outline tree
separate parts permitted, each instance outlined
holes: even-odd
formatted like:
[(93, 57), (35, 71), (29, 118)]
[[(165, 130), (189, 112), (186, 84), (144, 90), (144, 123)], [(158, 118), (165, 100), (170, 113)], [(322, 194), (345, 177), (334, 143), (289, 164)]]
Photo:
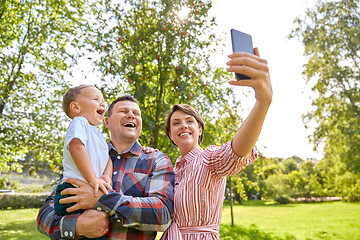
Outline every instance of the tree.
[[(74, 63), (77, 55), (74, 51), (77, 47), (79, 31), (85, 26), (82, 18), (84, 11), (84, 1), (80, 0), (69, 1), (57, 0), (44, 1), (36, 0), (31, 1), (3, 0), (0, 7), (0, 132), (0, 171), (9, 171), (8, 161), (16, 162), (17, 158), (24, 158), (25, 154), (29, 152), (38, 160), (50, 160), (56, 163), (62, 159), (60, 153), (64, 127), (64, 116), (61, 109), (61, 95), (68, 85), (63, 78), (63, 74)], [(20, 166), (15, 164), (12, 169)]]
[[(207, 127), (216, 121), (218, 114), (231, 104), (230, 100), (235, 99), (232, 89), (223, 85), (231, 77), (223, 69), (214, 67), (210, 63), (210, 53), (215, 51), (214, 47), (221, 41), (214, 35), (215, 20), (208, 17), (208, 12), (211, 7), (211, 2), (196, 0), (171, 0), (147, 1), (129, 0), (127, 1), (109, 1), (97, 3), (94, 13), (94, 25), (98, 33), (88, 40), (89, 44), (89, 51), (96, 51), (101, 55), (94, 63), (94, 69), (99, 69), (102, 80), (102, 89), (106, 98), (110, 100), (114, 99), (117, 95), (127, 93), (135, 96), (139, 102), (142, 111), (143, 129), (140, 139), (142, 144), (158, 148), (167, 153), (174, 161), (179, 155), (177, 149), (167, 138), (164, 132), (164, 117), (174, 103), (189, 103), (199, 110), (207, 123)], [(205, 128), (206, 139), (212, 139)], [(187, 12), (186, 16), (180, 17), (179, 12)], [(210, 143), (204, 141), (204, 145)]]
[[(279, 174), (275, 174), (268, 176), (268, 178), (264, 180), (264, 186), (265, 186), (263, 190), (265, 198), (272, 199), (279, 202), (279, 203), (287, 203), (289, 200), (292, 194), (292, 190), (289, 184), (288, 185), (287, 175), (280, 173)], [(288, 201), (282, 202), (282, 201), (282, 199), (286, 199)]]
[(259, 161), (260, 165), (257, 169), (256, 167), (255, 169), (260, 176), (262, 180), (266, 180), (270, 175), (273, 175), (281, 172), (282, 165), (281, 167), (280, 163), (282, 163), (283, 159), (279, 158), (267, 158), (263, 156), (260, 156)]
[(330, 158), (337, 168), (337, 174), (343, 174), (349, 172), (360, 178), (360, 136), (359, 132), (360, 118), (360, 53), (359, 49), (360, 41), (360, 0), (343, 0), (341, 1), (318, 1), (315, 7), (307, 11), (305, 18), (297, 18), (295, 22), (296, 26), (289, 38), (296, 36), (300, 38), (305, 48), (305, 54), (308, 58), (304, 72), (307, 82), (314, 82), (312, 89), (317, 97), (313, 101), (314, 110), (304, 116), (305, 126), (312, 126), (315, 122), (316, 128), (310, 139), (316, 149), (319, 143), (324, 142), (325, 158)]
[(286, 159), (285, 160), (282, 164), (282, 171), (284, 174), (288, 174), (292, 172), (293, 171), (297, 171), (298, 169), (298, 163), (296, 159), (292, 157)]
[(293, 198), (305, 197), (306, 195), (306, 187), (308, 183), (301, 173), (297, 171), (293, 171), (286, 175), (286, 183), (285, 183), (291, 190), (291, 195), (289, 195)]
[(304, 161), (299, 164), (299, 170), (303, 175), (304, 177), (309, 178), (310, 176), (315, 174), (315, 167), (316, 163), (313, 161), (308, 159)]
[[(163, 151), (174, 161), (179, 156), (178, 149), (168, 139), (164, 132), (164, 117), (174, 103), (187, 103), (192, 105), (201, 112), (206, 124), (202, 146), (217, 145), (230, 141), (242, 120), (237, 111), (238, 102), (231, 87), (224, 86), (230, 76), (223, 69), (211, 66), (210, 55), (221, 42), (214, 34), (215, 20), (208, 17), (208, 13), (211, 6), (211, 1), (191, 0), (170, 0), (148, 1), (129, 0), (124, 2), (101, 2), (97, 5), (96, 18), (97, 35), (90, 41), (89, 51), (97, 51), (101, 56), (95, 63), (95, 69), (100, 69), (102, 80), (102, 89), (107, 99), (112, 99), (119, 94), (128, 93), (134, 95), (139, 102), (142, 111), (143, 129), (140, 139), (142, 144), (158, 148)], [(244, 189), (239, 180), (238, 189)]]

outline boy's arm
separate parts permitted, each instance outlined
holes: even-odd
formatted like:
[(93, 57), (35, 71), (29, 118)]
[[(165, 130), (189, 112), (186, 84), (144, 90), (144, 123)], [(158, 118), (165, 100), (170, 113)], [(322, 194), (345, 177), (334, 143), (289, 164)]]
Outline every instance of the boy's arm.
[(103, 180), (96, 177), (96, 175), (92, 167), (91, 160), (90, 162), (90, 157), (85, 147), (81, 141), (81, 140), (77, 138), (73, 138), (68, 145), (69, 151), (76, 165), (86, 181), (95, 189), (95, 196), (96, 196), (99, 188), (106, 194), (108, 193), (107, 189), (111, 189), (111, 186)]
[(68, 145), (69, 151), (76, 165), (81, 173), (85, 179), (89, 183), (96, 178), (96, 175), (92, 167), (92, 166), (89, 155), (84, 145), (81, 141), (81, 140), (77, 138), (73, 138)]
[[(113, 169), (112, 162), (110, 158), (111, 157), (109, 157), (106, 167), (101, 178), (107, 183), (111, 185), (112, 185), (112, 175)], [(111, 190), (113, 189), (109, 189), (107, 190)]]

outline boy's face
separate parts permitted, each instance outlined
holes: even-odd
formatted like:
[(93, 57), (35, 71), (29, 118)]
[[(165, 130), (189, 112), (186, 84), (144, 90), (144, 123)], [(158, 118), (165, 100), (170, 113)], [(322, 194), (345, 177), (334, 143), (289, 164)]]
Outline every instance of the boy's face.
[(70, 104), (72, 110), (75, 116), (81, 116), (86, 118), (90, 124), (95, 126), (101, 124), (104, 117), (106, 111), (104, 99), (102, 93), (97, 88), (93, 87), (87, 87), (82, 89), (80, 93), (77, 97), (75, 101)]

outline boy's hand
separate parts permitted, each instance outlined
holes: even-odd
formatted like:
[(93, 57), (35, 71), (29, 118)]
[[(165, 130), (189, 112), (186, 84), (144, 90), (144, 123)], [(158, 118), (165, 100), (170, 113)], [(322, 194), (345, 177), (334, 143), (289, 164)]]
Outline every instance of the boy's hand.
[(106, 181), (101, 178), (94, 178), (93, 180), (89, 182), (89, 185), (93, 187), (94, 189), (94, 195), (96, 198), (99, 189), (103, 191), (104, 194), (108, 194), (108, 190), (106, 189), (112, 190), (111, 184), (110, 186)]
[[(112, 181), (110, 176), (109, 178), (109, 176), (105, 174), (101, 176), (101, 180), (102, 178), (108, 185), (112, 186)], [(107, 188), (107, 190), (112, 191), (113, 190), (111, 186), (110, 188)]]

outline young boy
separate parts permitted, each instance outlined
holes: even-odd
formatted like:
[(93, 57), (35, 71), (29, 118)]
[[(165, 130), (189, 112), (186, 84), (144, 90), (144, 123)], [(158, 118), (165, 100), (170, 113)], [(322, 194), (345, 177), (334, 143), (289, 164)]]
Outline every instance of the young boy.
[[(64, 95), (62, 105), (63, 109), (67, 116), (72, 119), (66, 132), (63, 153), (63, 178), (64, 180), (70, 177), (80, 179), (89, 183), (94, 188), (96, 196), (99, 189), (106, 194), (112, 190), (112, 183), (111, 179), (112, 171), (112, 164), (108, 154), (108, 146), (101, 133), (96, 126), (102, 123), (106, 111), (102, 93), (95, 86), (89, 85), (81, 85), (69, 89)], [(55, 210), (58, 215), (63, 215), (67, 214), (66, 209), (74, 204), (60, 204), (59, 199), (68, 196), (61, 196), (61, 191), (69, 187), (76, 187), (72, 185), (64, 182), (57, 187), (54, 205)]]

